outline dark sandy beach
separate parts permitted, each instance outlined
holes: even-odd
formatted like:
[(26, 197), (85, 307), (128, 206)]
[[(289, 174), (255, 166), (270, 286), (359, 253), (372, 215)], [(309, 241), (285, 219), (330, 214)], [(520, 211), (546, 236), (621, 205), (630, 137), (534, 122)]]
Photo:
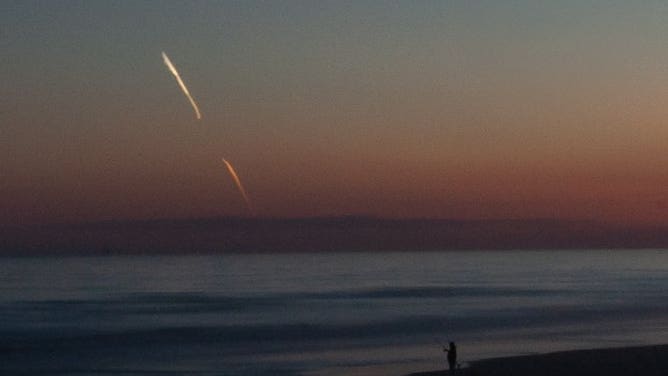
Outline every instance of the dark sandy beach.
[[(498, 358), (472, 362), (469, 368), (458, 370), (456, 374), (464, 376), (564, 376), (590, 376), (595, 375), (618, 376), (640, 375), (645, 376), (663, 376), (668, 375), (668, 345), (601, 349), (559, 352), (539, 355), (522, 356), (503, 358)], [(407, 376), (426, 376), (449, 375), (447, 371), (415, 372)]]

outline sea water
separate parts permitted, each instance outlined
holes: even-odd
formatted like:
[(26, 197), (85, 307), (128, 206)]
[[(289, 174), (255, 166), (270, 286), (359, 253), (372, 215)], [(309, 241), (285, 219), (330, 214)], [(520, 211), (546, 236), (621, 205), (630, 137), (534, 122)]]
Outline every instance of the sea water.
[(455, 340), (462, 365), (475, 359), (573, 349), (668, 343), (668, 250), (601, 250), (555, 251), (476, 251), (442, 252), (259, 254), (172, 256), (37, 257), (0, 259), (0, 374), (82, 375), (400, 375), (446, 367), (443, 345)]

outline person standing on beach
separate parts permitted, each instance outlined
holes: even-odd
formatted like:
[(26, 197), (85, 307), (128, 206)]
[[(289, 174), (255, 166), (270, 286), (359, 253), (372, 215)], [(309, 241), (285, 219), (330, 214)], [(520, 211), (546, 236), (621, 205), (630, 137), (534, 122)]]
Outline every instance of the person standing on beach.
[(449, 348), (443, 348), (443, 351), (448, 353), (447, 356), (447, 361), (448, 359), (450, 373), (454, 373), (456, 369), (457, 357), (457, 353), (456, 346), (454, 342), (450, 342), (449, 344)]

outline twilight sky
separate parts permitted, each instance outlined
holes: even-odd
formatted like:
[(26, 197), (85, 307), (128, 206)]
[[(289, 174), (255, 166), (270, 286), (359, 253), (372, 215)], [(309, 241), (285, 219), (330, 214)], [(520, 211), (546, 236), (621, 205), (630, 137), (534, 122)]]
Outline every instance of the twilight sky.
[[(662, 1), (525, 1), (268, 1), (264, 2), (90, 1), (3, 1), (0, 10), (0, 225), (113, 219), (247, 215), (246, 207), (220, 158), (233, 163), (260, 217), (362, 214), (390, 217), (502, 218), (543, 217), (668, 224), (668, 4)], [(161, 50), (170, 56), (200, 107), (204, 119), (196, 121), (191, 106), (162, 62)]]

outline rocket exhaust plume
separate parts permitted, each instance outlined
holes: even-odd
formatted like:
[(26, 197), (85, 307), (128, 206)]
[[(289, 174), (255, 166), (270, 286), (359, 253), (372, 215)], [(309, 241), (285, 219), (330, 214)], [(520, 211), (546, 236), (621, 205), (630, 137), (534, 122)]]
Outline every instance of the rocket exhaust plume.
[(164, 63), (170, 71), (175, 77), (179, 85), (186, 96), (189, 100), (195, 112), (197, 120), (201, 120), (201, 115), (198, 107), (180, 76), (180, 75), (164, 51), (163, 50), (162, 55)]
[(223, 158), (222, 160), (225, 164), (237, 187), (243, 197), (249, 211), (253, 216), (255, 215), (254, 211), (247, 194), (241, 183), (239, 178), (233, 167), (227, 160)]

